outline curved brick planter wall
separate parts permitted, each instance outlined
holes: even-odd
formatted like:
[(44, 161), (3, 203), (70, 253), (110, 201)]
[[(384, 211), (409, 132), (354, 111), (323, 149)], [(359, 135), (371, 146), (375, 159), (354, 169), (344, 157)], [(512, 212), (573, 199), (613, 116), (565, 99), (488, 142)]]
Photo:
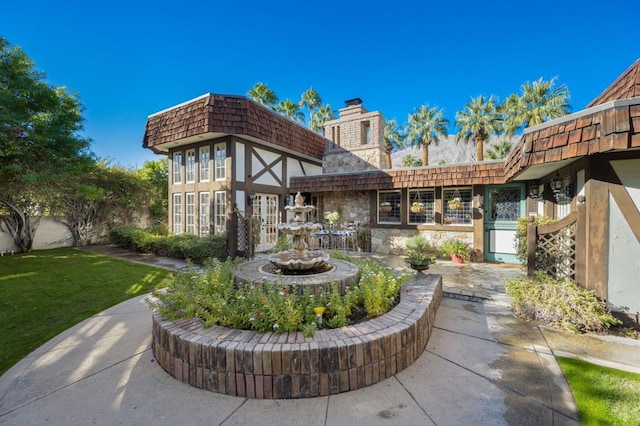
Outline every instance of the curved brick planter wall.
[(442, 280), (440, 275), (417, 274), (419, 278), (403, 286), (401, 301), (393, 310), (382, 316), (363, 323), (338, 329), (318, 331), (313, 338), (306, 338), (300, 333), (279, 334), (237, 330), (220, 327), (202, 328), (198, 320), (167, 321), (157, 314), (153, 316), (152, 350), (158, 363), (171, 375), (177, 379), (203, 389), (230, 395), (257, 398), (296, 398), (322, 396), (358, 389), (378, 382), (397, 373), (412, 364), (423, 352), (431, 333), (437, 309), (442, 298)]

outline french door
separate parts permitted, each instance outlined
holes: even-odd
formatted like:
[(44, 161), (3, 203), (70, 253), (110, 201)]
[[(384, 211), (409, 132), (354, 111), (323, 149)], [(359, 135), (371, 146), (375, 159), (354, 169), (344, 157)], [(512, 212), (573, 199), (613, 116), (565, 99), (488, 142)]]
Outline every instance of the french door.
[(272, 249), (276, 244), (278, 236), (277, 224), (279, 215), (278, 206), (279, 199), (278, 195), (270, 194), (256, 194), (253, 204), (253, 208), (254, 216), (260, 224), (260, 234), (259, 241), (256, 241), (256, 251), (266, 251)]
[(525, 207), (525, 190), (523, 184), (510, 184), (506, 185), (490, 185), (485, 188), (484, 243), (485, 260), (496, 262), (513, 263), (519, 262), (516, 256), (516, 242), (515, 237), (519, 218), (523, 215)]

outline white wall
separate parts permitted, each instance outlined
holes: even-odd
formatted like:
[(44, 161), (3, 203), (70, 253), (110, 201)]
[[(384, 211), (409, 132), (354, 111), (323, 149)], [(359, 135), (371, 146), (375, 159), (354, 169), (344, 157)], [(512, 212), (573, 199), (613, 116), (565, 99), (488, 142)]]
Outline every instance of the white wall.
[[(51, 217), (42, 217), (35, 235), (32, 250), (40, 250), (61, 247), (66, 247), (73, 246), (74, 242), (72, 235), (67, 226), (62, 223), (58, 219)], [(4, 232), (0, 232), (0, 252), (8, 253), (12, 251), (19, 251), (9, 233)]]
[[(633, 233), (630, 227), (612, 196), (610, 196), (609, 233), (609, 257), (607, 298), (612, 310), (621, 311), (640, 315), (640, 262), (640, 244)], [(622, 160), (610, 162), (620, 180), (627, 190), (636, 206), (640, 209), (640, 158), (631, 160)]]

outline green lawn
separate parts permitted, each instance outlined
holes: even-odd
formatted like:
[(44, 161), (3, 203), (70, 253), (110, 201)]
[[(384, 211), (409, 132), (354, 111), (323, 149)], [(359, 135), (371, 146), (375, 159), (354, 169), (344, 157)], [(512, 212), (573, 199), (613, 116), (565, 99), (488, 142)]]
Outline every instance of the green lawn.
[(558, 357), (557, 359), (566, 377), (574, 396), (582, 425), (640, 425), (640, 374), (630, 373), (615, 369), (599, 366), (580, 360)]
[(166, 286), (166, 280), (173, 272), (162, 269), (123, 261), (70, 248), (61, 248), (11, 256), (0, 257), (0, 375), (22, 358), (54, 336), (83, 320), (105, 309), (130, 298)]

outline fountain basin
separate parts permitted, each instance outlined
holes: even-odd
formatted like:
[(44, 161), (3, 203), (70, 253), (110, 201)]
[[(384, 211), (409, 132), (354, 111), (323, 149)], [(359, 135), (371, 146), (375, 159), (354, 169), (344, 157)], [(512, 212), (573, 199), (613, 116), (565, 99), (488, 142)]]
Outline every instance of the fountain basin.
[(328, 263), (332, 268), (326, 272), (307, 275), (280, 275), (267, 272), (264, 267), (265, 260), (260, 260), (253, 260), (239, 264), (236, 273), (236, 283), (239, 285), (261, 283), (266, 279), (271, 280), (282, 279), (286, 286), (291, 286), (296, 287), (301, 294), (307, 289), (313, 294), (319, 294), (323, 291), (329, 291), (332, 283), (338, 283), (341, 294), (345, 294), (346, 288), (357, 284), (359, 268), (354, 264), (344, 261), (335, 259), (331, 259)]
[(311, 270), (319, 268), (329, 261), (330, 257), (328, 253), (320, 250), (309, 250), (305, 251), (305, 257), (299, 257), (295, 251), (285, 251), (276, 253), (270, 256), (268, 260), (277, 267), (283, 270), (292, 271), (300, 271)]

